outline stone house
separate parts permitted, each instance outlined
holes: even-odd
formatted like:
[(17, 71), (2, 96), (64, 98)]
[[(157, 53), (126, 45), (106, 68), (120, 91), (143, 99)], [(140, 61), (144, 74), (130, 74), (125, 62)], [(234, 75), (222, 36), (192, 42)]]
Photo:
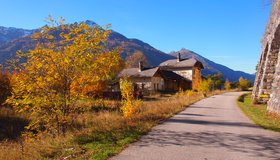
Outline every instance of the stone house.
[(260, 58), (258, 65), (256, 76), (254, 87), (252, 95), (253, 101), (256, 103), (266, 103), (266, 101), (268, 105), (267, 107), (268, 111), (273, 112), (280, 114), (280, 60), (279, 56), (280, 56), (279, 52), (280, 40), (280, 0), (275, 0), (272, 7), (268, 24), (267, 24), (264, 35), (262, 39), (262, 50)]
[(162, 91), (169, 91), (173, 92), (175, 91), (192, 89), (192, 81), (172, 71), (166, 70), (165, 70), (161, 68), (160, 71), (162, 78), (163, 76), (164, 82), (164, 90)]
[(160, 72), (159, 67), (148, 69), (144, 69), (141, 64), (139, 64), (139, 68), (130, 68), (122, 70), (120, 74), (119, 75), (120, 78), (125, 77), (129, 78), (134, 84), (136, 89), (145, 91), (149, 92), (154, 91), (160, 91), (164, 89), (164, 80), (161, 75)]
[(202, 80), (201, 71), (204, 68), (202, 63), (196, 59), (194, 58), (185, 59), (181, 59), (181, 56), (179, 52), (176, 59), (168, 60), (160, 64), (160, 67), (164, 70), (171, 71), (179, 75), (192, 82), (192, 84), (191, 88), (195, 90), (198, 89), (199, 86)]
[(201, 69), (203, 69), (202, 63), (193, 58), (189, 59), (181, 59), (179, 54), (178, 58), (174, 60), (169, 60), (162, 63), (159, 67), (151, 68), (144, 68), (140, 62), (138, 68), (132, 68), (124, 69), (119, 75), (119, 77), (126, 77), (130, 79), (135, 85), (135, 89), (141, 90), (148, 93), (160, 91), (173, 91), (171, 92), (182, 90), (193, 89), (197, 88), (201, 81)]

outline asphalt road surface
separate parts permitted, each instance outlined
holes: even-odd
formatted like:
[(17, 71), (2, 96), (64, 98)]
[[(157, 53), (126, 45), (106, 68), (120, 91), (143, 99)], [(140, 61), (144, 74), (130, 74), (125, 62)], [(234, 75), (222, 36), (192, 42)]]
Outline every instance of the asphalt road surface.
[(132, 144), (118, 155), (110, 159), (115, 160), (280, 160), (280, 134), (260, 128), (251, 122), (240, 110), (236, 104), (237, 97), (243, 93), (238, 92), (233, 92), (225, 94), (213, 96), (198, 102), (192, 105), (184, 111), (169, 119), (165, 122), (153, 128), (151, 132), (141, 138), (139, 141)]

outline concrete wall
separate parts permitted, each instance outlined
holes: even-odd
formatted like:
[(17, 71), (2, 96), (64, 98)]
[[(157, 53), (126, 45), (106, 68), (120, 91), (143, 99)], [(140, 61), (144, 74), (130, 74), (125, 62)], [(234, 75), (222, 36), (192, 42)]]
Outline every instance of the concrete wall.
[(262, 51), (259, 63), (254, 86), (252, 97), (254, 102), (261, 103), (266, 103), (268, 100), (268, 108), (267, 106), (268, 111), (278, 113), (280, 114), (280, 56), (279, 52), (280, 42), (280, 0), (275, 0), (273, 4), (271, 12), (269, 21), (266, 27), (265, 33), (262, 40)]

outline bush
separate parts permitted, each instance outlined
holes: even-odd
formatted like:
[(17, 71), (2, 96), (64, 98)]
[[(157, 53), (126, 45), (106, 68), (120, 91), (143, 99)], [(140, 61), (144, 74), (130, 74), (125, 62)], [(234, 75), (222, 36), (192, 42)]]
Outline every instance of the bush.
[(240, 77), (239, 80), (239, 89), (243, 91), (244, 91), (248, 90), (249, 86), (249, 81), (245, 79), (242, 77)]
[(0, 69), (0, 106), (6, 101), (7, 97), (11, 95), (11, 90), (10, 81), (9, 77), (8, 72), (6, 72)]
[(241, 95), (239, 98), (238, 96), (238, 101), (240, 102), (244, 102), (244, 98), (248, 95), (246, 94)]
[(122, 101), (122, 105), (121, 109), (124, 117), (127, 118), (131, 118), (137, 111), (142, 104), (142, 101), (140, 100), (135, 100), (134, 97), (134, 87), (132, 82), (131, 82), (126, 78), (120, 80), (120, 87), (123, 100)]
[(226, 90), (230, 90), (231, 88), (231, 84), (229, 80), (228, 79), (226, 80), (224, 85)]
[(208, 92), (210, 92), (212, 84), (213, 84), (213, 82), (209, 77), (207, 80), (203, 80), (200, 85), (198, 89), (198, 91), (202, 93), (204, 96), (205, 97), (206, 97)]

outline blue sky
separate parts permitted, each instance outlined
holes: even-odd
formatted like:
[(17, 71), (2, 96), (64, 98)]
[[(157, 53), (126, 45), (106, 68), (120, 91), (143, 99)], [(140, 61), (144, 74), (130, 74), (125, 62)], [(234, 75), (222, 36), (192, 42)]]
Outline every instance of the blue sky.
[(76, 21), (91, 20), (101, 25), (112, 24), (112, 29), (130, 38), (136, 38), (148, 43), (154, 47), (164, 52), (176, 51), (185, 48), (192, 50), (209, 59), (216, 62), (227, 66), (235, 70), (239, 70), (251, 73), (255, 73), (255, 67), (259, 59), (261, 50), (261, 40), (268, 18), (271, 5), (266, 4), (271, 0), (105, 0), (47, 0), (43, 1), (39, 0), (0, 0), (0, 26), (32, 29), (40, 27), (47, 23), (43, 20), (49, 15), (56, 17), (63, 16), (69, 24)]

